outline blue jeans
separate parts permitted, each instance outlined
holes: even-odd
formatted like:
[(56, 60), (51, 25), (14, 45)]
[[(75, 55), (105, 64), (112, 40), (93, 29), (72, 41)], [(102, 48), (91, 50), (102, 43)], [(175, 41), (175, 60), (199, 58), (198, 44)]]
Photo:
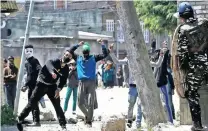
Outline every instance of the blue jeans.
[(168, 85), (168, 93), (169, 105), (171, 109), (172, 113), (173, 119), (175, 119), (175, 110), (172, 98), (173, 94), (172, 96), (173, 92), (173, 90), (171, 88), (169, 82)]
[(127, 116), (128, 120), (132, 121), (133, 119), (133, 112), (134, 106), (136, 102), (136, 101), (138, 97), (137, 108), (138, 106), (137, 111), (136, 124), (140, 124), (141, 126), (142, 116), (142, 112), (141, 107), (140, 100), (138, 96), (137, 88), (135, 87), (130, 87), (129, 90), (128, 102), (129, 102), (128, 110), (128, 114)]
[(6, 97), (6, 101), (7, 105), (13, 109), (14, 109), (14, 106), (16, 94), (16, 83), (8, 83), (4, 85), (4, 90)]
[(172, 111), (171, 110), (169, 102), (168, 93), (166, 86), (165, 85), (161, 87), (160, 86), (161, 93), (162, 97), (161, 95), (162, 104), (165, 105), (166, 109), (165, 107), (167, 114), (168, 112), (168, 116), (169, 122), (173, 123)]

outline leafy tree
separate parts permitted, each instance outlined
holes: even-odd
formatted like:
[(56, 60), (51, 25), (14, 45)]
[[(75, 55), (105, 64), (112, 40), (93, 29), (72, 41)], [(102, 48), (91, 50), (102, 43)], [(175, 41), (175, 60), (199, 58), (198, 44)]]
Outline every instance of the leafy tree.
[(172, 34), (175, 29), (177, 25), (177, 20), (173, 15), (177, 10), (177, 2), (176, 0), (172, 1), (168, 1), (164, 0), (163, 1), (143, 0), (135, 0), (134, 3), (139, 19), (144, 22), (145, 27), (147, 28), (154, 33), (162, 33), (167, 32), (171, 34)]

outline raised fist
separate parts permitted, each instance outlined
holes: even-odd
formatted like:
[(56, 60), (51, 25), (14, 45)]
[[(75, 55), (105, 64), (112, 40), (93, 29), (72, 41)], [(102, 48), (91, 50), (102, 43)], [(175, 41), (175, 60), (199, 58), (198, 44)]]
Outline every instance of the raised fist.
[(113, 51), (114, 43), (112, 43), (109, 47), (110, 52), (112, 52)]
[(100, 38), (101, 39), (97, 39), (97, 42), (101, 44), (103, 40)]
[(84, 41), (81, 41), (81, 43), (80, 41), (78, 45), (81, 46), (84, 44)]

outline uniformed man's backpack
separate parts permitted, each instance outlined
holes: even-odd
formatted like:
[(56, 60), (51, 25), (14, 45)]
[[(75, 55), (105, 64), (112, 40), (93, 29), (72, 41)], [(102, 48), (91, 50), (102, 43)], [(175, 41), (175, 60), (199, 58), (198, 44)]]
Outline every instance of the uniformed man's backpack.
[(204, 18), (198, 18), (196, 21), (192, 22), (188, 22), (181, 26), (181, 30), (187, 37), (189, 42), (189, 46), (192, 47), (199, 48), (201, 45), (206, 44), (208, 45), (208, 20)]

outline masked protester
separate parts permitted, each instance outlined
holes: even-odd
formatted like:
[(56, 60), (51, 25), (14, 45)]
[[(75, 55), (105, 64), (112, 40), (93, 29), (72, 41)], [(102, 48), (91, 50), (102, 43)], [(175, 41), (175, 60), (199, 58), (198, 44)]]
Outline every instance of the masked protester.
[[(96, 87), (96, 62), (97, 62), (107, 57), (108, 53), (108, 52), (105, 46), (104, 42), (99, 40), (98, 42), (102, 45), (102, 50), (103, 54), (95, 55), (91, 55), (90, 52), (90, 47), (88, 43), (83, 44), (85, 43), (83, 41), (76, 45), (72, 47), (69, 51), (72, 55), (74, 60), (76, 60), (77, 64), (77, 68), (78, 78), (80, 82), (79, 83), (78, 101), (78, 105), (81, 111), (84, 113), (85, 117), (85, 124), (89, 127), (93, 126), (92, 125), (93, 112), (94, 112), (95, 105), (94, 105), (97, 100), (96, 99), (96, 91), (95, 93)], [(80, 56), (74, 53), (75, 50), (82, 45), (82, 50), (83, 54), (84, 55)]]
[[(66, 51), (61, 59), (54, 59), (48, 60), (44, 66), (42, 68), (39, 73), (36, 86), (31, 96), (27, 105), (26, 106), (17, 118), (17, 129), (18, 127), (19, 131), (23, 131), (22, 121), (28, 116), (31, 110), (35, 108), (36, 103), (46, 94), (48, 95), (48, 97), (51, 101), (55, 109), (57, 116), (60, 125), (63, 130), (66, 130), (66, 121), (63, 110), (62, 109), (60, 105), (60, 98), (59, 94), (62, 89), (66, 83), (68, 76), (69, 69), (67, 65), (67, 64), (70, 60), (69, 55), (70, 57), (70, 53), (67, 51)], [(56, 84), (59, 79), (59, 83), (58, 85)]]
[(18, 70), (14, 63), (14, 58), (13, 56), (9, 56), (8, 59), (8, 64), (5, 64), (4, 71), (3, 69), (4, 79), (4, 89), (6, 96), (6, 102), (9, 107), (13, 110), (14, 109), (14, 105), (16, 94), (16, 88), (17, 80)]
[[(202, 85), (208, 73), (207, 48), (208, 40), (208, 20), (205, 18), (197, 18), (199, 19), (194, 18), (194, 11), (191, 5), (187, 2), (182, 2), (179, 6), (179, 10), (174, 16), (181, 19), (181, 24), (177, 27), (175, 32), (174, 39), (178, 36), (178, 43), (174, 43), (175, 39), (173, 42), (172, 49), (173, 67), (175, 83), (175, 87), (179, 89), (179, 85), (185, 84), (184, 88), (184, 92), (183, 96), (179, 93), (180, 97), (185, 97), (188, 101), (192, 118), (193, 124), (192, 130), (196, 131), (203, 130), (201, 119), (201, 110), (199, 102), (199, 95), (198, 91)], [(180, 73), (178, 72), (182, 73), (184, 77), (178, 78), (180, 76), (176, 74)]]
[[(25, 83), (21, 89), (21, 91), (25, 92), (28, 88), (28, 100), (29, 100), (31, 96), (33, 91), (35, 88), (38, 75), (39, 72), (41, 68), (41, 66), (38, 60), (39, 59), (36, 59), (33, 55), (33, 46), (31, 45), (26, 45), (25, 48), (26, 61), (25, 63), (26, 75), (27, 73)], [(33, 123), (28, 125), (29, 126), (40, 126), (40, 119), (39, 114), (40, 116), (40, 111), (38, 105), (38, 101), (34, 106), (34, 108), (32, 110), (33, 119)]]

